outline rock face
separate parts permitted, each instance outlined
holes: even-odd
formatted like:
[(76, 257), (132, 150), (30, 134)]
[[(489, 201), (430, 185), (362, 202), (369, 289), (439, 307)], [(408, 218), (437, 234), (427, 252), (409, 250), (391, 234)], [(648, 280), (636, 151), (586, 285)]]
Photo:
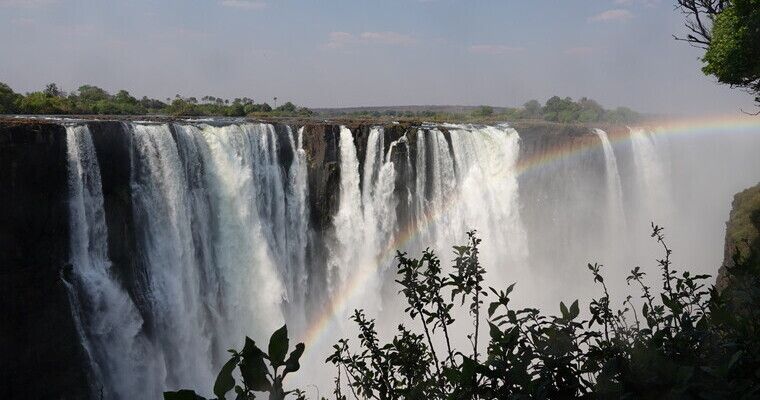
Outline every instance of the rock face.
[[(80, 341), (66, 290), (67, 262), (69, 256), (68, 189), (66, 131), (64, 126), (50, 122), (11, 120), (0, 120), (0, 353), (0, 399), (71, 399), (90, 398), (87, 358)], [(131, 133), (124, 121), (87, 121), (101, 168), (102, 189), (108, 234), (108, 255), (121, 281), (131, 283), (126, 289), (139, 307), (142, 303), (138, 286), (143, 274), (140, 257), (136, 252), (135, 224), (132, 207), (131, 168), (134, 164)], [(339, 140), (340, 125), (310, 122), (305, 125), (289, 125), (294, 132), (303, 126), (304, 149), (308, 160), (308, 183), (311, 235), (307, 252), (311, 259), (324, 261), (327, 257), (325, 241), (329, 239), (333, 216), (338, 209), (340, 178)], [(521, 158), (530, 158), (553, 149), (587, 145), (596, 138), (587, 127), (540, 123), (523, 123), (516, 126), (521, 136)], [(384, 144), (386, 154), (391, 143), (398, 141), (392, 155), (396, 167), (396, 197), (401, 198), (414, 191), (414, 164), (406, 161), (417, 157), (416, 136), (426, 128), (418, 123), (384, 125)], [(374, 124), (353, 122), (344, 124), (352, 131), (360, 163), (364, 161), (369, 133)], [(325, 282), (310, 282), (308, 297), (318, 300), (324, 293)], [(400, 201), (396, 212), (402, 220), (410, 214), (408, 203)], [(284, 135), (288, 125), (274, 124), (279, 137)], [(292, 151), (279, 155), (286, 165), (293, 156)], [(439, 128), (451, 145), (445, 126)]]
[(13, 399), (77, 399), (87, 397), (87, 379), (83, 353), (70, 309), (64, 281), (69, 248), (68, 231), (66, 133), (63, 126), (44, 123), (16, 123), (0, 125), (0, 227), (0, 337), (0, 398)]
[(735, 265), (734, 258), (738, 248), (740, 257), (747, 257), (752, 248), (755, 252), (755, 257), (760, 250), (760, 183), (735, 195), (732, 205), (732, 209), (726, 225), (726, 232), (723, 263), (719, 270), (716, 282), (717, 289), (722, 290), (727, 286), (730, 280), (727, 271)]

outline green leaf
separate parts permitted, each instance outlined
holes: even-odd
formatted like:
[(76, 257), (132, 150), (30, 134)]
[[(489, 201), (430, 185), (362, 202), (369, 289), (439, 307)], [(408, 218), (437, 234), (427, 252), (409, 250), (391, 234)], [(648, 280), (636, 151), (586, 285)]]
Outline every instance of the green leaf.
[(509, 285), (506, 291), (505, 296), (509, 296), (509, 294), (513, 291), (516, 284), (517, 283), (511, 283), (513, 284)]
[(565, 304), (562, 302), (560, 302), (560, 310), (562, 314), (563, 319), (569, 319), (569, 311)]
[(302, 343), (298, 343), (295, 348), (290, 354), (288, 358), (285, 363), (285, 373), (294, 372), (298, 371), (300, 369), (300, 365), (299, 360), (303, 353), (305, 349), (305, 345)]
[(267, 375), (268, 371), (264, 359), (267, 356), (256, 346), (254, 341), (247, 337), (242, 354), (243, 358), (239, 365), (240, 370), (243, 380), (248, 387), (255, 391), (269, 391), (271, 388), (271, 383)]
[(502, 333), (498, 326), (494, 325), (494, 324), (489, 322), (490, 331), (489, 332), (492, 342), (498, 342), (501, 337), (502, 337)]
[(462, 361), (461, 372), (461, 378), (468, 380), (473, 378), (475, 374), (475, 368), (477, 364), (470, 358), (465, 356)]
[(569, 319), (572, 320), (579, 316), (579, 303), (577, 299), (576, 299), (571, 306), (569, 312)]
[(449, 367), (444, 367), (443, 374), (448, 380), (448, 381), (453, 383), (457, 383), (461, 381), (461, 374), (459, 371)]
[(493, 302), (489, 304), (488, 312), (488, 316), (491, 317), (492, 317), (497, 308), (499, 307), (500, 303), (498, 302)]
[(164, 400), (207, 400), (202, 397), (197, 395), (194, 391), (190, 390), (181, 390), (174, 392), (168, 391), (163, 393)]
[(217, 377), (214, 387), (214, 394), (220, 400), (224, 400), (226, 393), (233, 389), (235, 385), (235, 381), (232, 374), (239, 361), (239, 357), (233, 357), (224, 364)]
[(268, 348), (269, 359), (273, 367), (278, 367), (283, 365), (289, 344), (288, 334), (286, 325), (283, 325), (280, 329), (276, 330), (271, 336)]

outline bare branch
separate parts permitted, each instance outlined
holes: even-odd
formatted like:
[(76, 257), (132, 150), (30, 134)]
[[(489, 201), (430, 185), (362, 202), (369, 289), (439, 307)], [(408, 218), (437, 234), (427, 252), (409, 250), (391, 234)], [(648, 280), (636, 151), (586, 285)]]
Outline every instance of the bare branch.
[(711, 33), (714, 20), (717, 15), (730, 5), (730, 0), (677, 0), (676, 9), (680, 10), (686, 17), (686, 21), (685, 26), (690, 33), (685, 37), (674, 36), (676, 40), (685, 41), (696, 47), (703, 48), (708, 47), (712, 39)]

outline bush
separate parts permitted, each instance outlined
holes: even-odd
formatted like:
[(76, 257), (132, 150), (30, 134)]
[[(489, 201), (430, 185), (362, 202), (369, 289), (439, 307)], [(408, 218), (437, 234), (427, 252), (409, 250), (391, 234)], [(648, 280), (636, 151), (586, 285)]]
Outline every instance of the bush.
[(4, 83), (0, 82), (0, 114), (8, 114), (17, 113), (19, 109), (18, 104), (22, 96), (14, 92), (9, 86)]
[[(486, 272), (479, 260), (480, 239), (470, 231), (466, 245), (454, 247), (455, 258), (449, 272), (442, 271), (440, 260), (428, 249), (417, 260), (402, 253), (397, 253), (397, 282), (407, 303), (405, 313), (421, 327), (418, 334), (400, 324), (397, 334), (388, 342), (380, 343), (374, 320), (368, 319), (363, 311), (356, 309), (352, 318), (359, 328), (358, 348), (351, 348), (348, 338), (339, 341), (326, 361), (338, 367), (334, 398), (347, 400), (342, 392), (346, 385), (356, 399), (446, 399), (697, 398), (755, 398), (760, 392), (760, 263), (757, 257), (737, 257), (728, 272), (733, 278), (726, 290), (706, 289), (706, 276), (674, 271), (662, 228), (652, 224), (652, 237), (662, 246), (663, 258), (657, 261), (662, 286), (658, 296), (646, 282), (646, 273), (636, 266), (626, 280), (641, 289), (641, 307), (635, 306), (630, 296), (625, 299), (622, 309), (614, 310), (600, 264), (587, 265), (595, 282), (600, 286), (600, 296), (589, 303), (587, 319), (582, 319), (579, 302), (559, 305), (559, 315), (546, 315), (534, 308), (514, 309), (509, 302), (515, 283), (502, 290), (482, 287)], [(287, 372), (295, 371), (304, 346), (300, 344), (286, 362), (287, 332), (284, 327), (271, 336), (268, 355), (259, 350), (248, 337), (243, 352), (231, 351), (233, 356), (222, 369), (213, 390), (220, 400), (234, 387), (239, 399), (253, 399), (253, 391), (270, 392), (270, 399), (283, 399), (288, 393), (305, 400), (302, 390), (284, 391), (281, 384)], [(473, 327), (467, 338), (472, 347), (458, 350), (452, 346), (450, 326), (455, 322), (452, 309), (465, 306)], [(193, 391), (166, 392), (166, 400), (201, 399)], [(236, 385), (230, 372), (238, 366), (245, 386)], [(487, 330), (487, 343), (480, 343), (481, 329)], [(276, 374), (283, 365), (283, 375)]]
[[(251, 338), (246, 337), (242, 351), (228, 350), (233, 355), (224, 365), (218, 375), (213, 390), (218, 399), (222, 400), (226, 398), (226, 394), (234, 389), (236, 399), (251, 399), (256, 398), (254, 392), (269, 392), (269, 400), (281, 400), (291, 393), (303, 399), (303, 393), (299, 390), (285, 391), (283, 387), (284, 380), (287, 375), (300, 369), (299, 361), (304, 351), (305, 347), (303, 343), (298, 343), (288, 356), (289, 341), (287, 327), (283, 326), (272, 334), (268, 347), (268, 353), (262, 352)], [(206, 400), (191, 390), (182, 390), (175, 392), (164, 392), (164, 400)], [(242, 381), (236, 382), (233, 374), (237, 368)]]
[(42, 92), (32, 92), (23, 97), (19, 102), (19, 112), (26, 114), (65, 114), (70, 112), (74, 107), (64, 98), (55, 96), (51, 96)]
[[(664, 258), (658, 261), (663, 289), (658, 297), (645, 282), (646, 274), (638, 267), (631, 271), (627, 283), (640, 286), (643, 305), (638, 312), (629, 296), (624, 302), (622, 310), (613, 310), (600, 265), (588, 265), (594, 280), (600, 286), (601, 296), (588, 305), (588, 320), (579, 320), (580, 308), (577, 300), (568, 306), (561, 302), (558, 315), (545, 315), (535, 308), (514, 309), (509, 305), (514, 283), (503, 291), (482, 287), (485, 270), (480, 266), (478, 247), (481, 241), (470, 231), (467, 245), (454, 247), (456, 257), (450, 273), (443, 273), (438, 257), (426, 250), (420, 259), (410, 259), (403, 253), (398, 253), (398, 282), (408, 305), (405, 312), (420, 325), (422, 334), (416, 334), (401, 325), (392, 340), (383, 344), (379, 343), (373, 321), (357, 310), (353, 318), (360, 330), (358, 349), (352, 349), (347, 339), (340, 340), (328, 360), (344, 372), (350, 388), (357, 398), (401, 399), (424, 398), (449, 399), (536, 398), (705, 398), (752, 397), (760, 392), (760, 335), (760, 271), (758, 267), (740, 263), (729, 272), (738, 277), (736, 285), (721, 293), (705, 287), (706, 276), (675, 272), (670, 261), (671, 252), (665, 243), (661, 228), (653, 225), (653, 236), (663, 248)], [(466, 337), (473, 347), (462, 350), (451, 348), (449, 326), (454, 322), (452, 308), (466, 303), (474, 330)], [(479, 345), (480, 327), (488, 330), (488, 343)], [(436, 348), (436, 343), (445, 343), (443, 350)]]

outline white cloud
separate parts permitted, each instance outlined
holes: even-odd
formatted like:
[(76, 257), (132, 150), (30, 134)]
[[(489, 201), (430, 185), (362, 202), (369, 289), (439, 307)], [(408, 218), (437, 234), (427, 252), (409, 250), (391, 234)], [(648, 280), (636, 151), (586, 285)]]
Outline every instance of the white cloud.
[(495, 55), (499, 55), (512, 54), (524, 50), (523, 48), (504, 45), (486, 44), (480, 44), (476, 45), (469, 46), (469, 52), (477, 54)]
[(402, 46), (408, 46), (416, 43), (416, 39), (409, 35), (403, 34), (396, 32), (364, 32), (357, 35), (346, 32), (337, 31), (329, 33), (327, 47), (332, 48), (341, 48), (350, 45), (375, 44)]
[(266, 8), (267, 5), (266, 2), (257, 0), (221, 0), (221, 5), (234, 8), (252, 10), (256, 10)]
[(338, 48), (343, 47), (350, 44), (356, 43), (357, 40), (355, 36), (347, 32), (330, 32), (328, 35), (328, 41), (327, 46), (331, 48)]
[(590, 17), (588, 21), (597, 22), (601, 22), (622, 21), (631, 19), (634, 15), (630, 11), (623, 9), (612, 9), (600, 13)]

